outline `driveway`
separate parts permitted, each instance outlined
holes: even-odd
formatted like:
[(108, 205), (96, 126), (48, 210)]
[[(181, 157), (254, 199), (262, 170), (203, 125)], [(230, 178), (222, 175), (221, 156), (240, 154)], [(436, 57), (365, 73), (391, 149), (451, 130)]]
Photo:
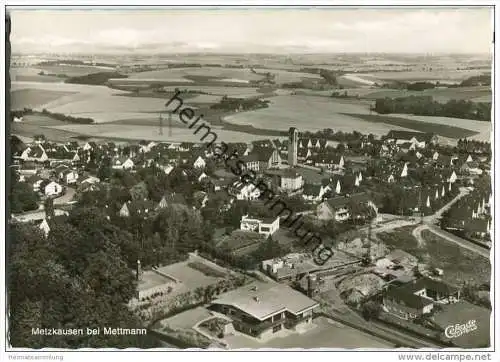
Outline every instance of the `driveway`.
[(74, 197), (76, 193), (76, 191), (74, 188), (67, 186), (66, 185), (66, 190), (65, 194), (61, 196), (54, 199), (54, 205), (61, 205), (66, 204), (73, 200)]

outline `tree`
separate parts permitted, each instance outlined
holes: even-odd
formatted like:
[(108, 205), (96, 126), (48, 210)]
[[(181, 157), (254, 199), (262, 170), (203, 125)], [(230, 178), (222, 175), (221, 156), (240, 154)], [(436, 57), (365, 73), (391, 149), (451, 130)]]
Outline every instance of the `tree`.
[(366, 320), (377, 319), (380, 314), (382, 310), (381, 304), (371, 300), (369, 301), (368, 301), (362, 305), (362, 314), (364, 319)]

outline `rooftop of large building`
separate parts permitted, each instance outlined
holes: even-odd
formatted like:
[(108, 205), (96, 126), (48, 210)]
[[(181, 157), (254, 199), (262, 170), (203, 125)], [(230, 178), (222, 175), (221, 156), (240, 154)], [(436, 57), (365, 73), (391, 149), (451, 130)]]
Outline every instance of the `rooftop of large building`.
[(219, 298), (212, 302), (213, 304), (230, 305), (262, 321), (271, 316), (281, 312), (288, 311), (294, 314), (298, 314), (309, 309), (316, 307), (318, 303), (299, 292), (285, 285), (271, 282), (254, 282), (235, 290), (222, 294)]

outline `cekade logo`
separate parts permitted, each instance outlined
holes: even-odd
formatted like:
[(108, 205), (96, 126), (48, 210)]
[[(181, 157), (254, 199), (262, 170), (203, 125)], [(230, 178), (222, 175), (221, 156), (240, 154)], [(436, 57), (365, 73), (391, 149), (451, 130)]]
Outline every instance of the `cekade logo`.
[(477, 327), (476, 320), (470, 320), (465, 324), (458, 324), (447, 326), (445, 330), (445, 336), (448, 338), (456, 338), (465, 334), (467, 334), (477, 329)]

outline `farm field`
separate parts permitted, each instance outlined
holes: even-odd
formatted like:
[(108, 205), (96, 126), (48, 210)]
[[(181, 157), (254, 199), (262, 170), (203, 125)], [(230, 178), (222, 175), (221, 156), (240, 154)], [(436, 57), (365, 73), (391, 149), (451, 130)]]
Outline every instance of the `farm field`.
[(448, 70), (418, 71), (385, 72), (365, 73), (356, 74), (360, 78), (377, 82), (377, 80), (384, 80), (389, 81), (393, 80), (408, 81), (439, 81), (444, 83), (449, 82), (459, 82), (467, 78), (483, 74), (487, 72), (487, 70), (453, 70)]
[(35, 108), (56, 100), (62, 97), (67, 96), (74, 94), (74, 92), (56, 91), (47, 91), (49, 90), (42, 91), (38, 89), (28, 88), (16, 90), (11, 92), (11, 105), (12, 109)]
[(423, 122), (428, 122), (440, 125), (450, 125), (461, 128), (476, 132), (477, 133), (468, 138), (482, 141), (486, 141), (491, 142), (492, 123), (488, 122), (466, 119), (452, 118), (448, 117), (428, 116), (424, 116), (404, 114), (390, 114), (390, 116), (400, 117), (411, 120), (415, 120)]
[[(72, 124), (70, 125), (65, 125), (50, 127), (50, 129), (64, 131), (68, 131), (73, 133), (85, 135), (90, 137), (107, 138), (115, 138), (135, 140), (140, 140), (144, 139), (148, 140), (170, 142), (188, 142), (201, 143), (200, 139), (203, 135), (202, 130), (197, 134), (192, 133), (195, 132), (185, 127), (172, 127), (171, 132), (164, 126), (163, 135), (159, 134), (158, 126), (123, 125), (111, 124), (102, 124), (82, 125)], [(214, 129), (219, 141), (232, 142), (247, 142), (251, 140), (266, 139), (266, 136), (251, 135), (246, 133)]]
[(358, 114), (355, 116), (369, 122), (380, 123), (402, 127), (421, 132), (428, 132), (449, 138), (457, 138), (469, 137), (477, 134), (479, 132), (473, 130), (450, 125), (452, 123), (451, 119), (448, 124), (429, 122), (427, 122), (421, 119), (412, 119), (404, 118), (405, 114), (398, 117), (394, 115), (363, 114)]
[(55, 76), (39, 75), (41, 69), (31, 68), (11, 68), (10, 73), (11, 81), (20, 81), (43, 82), (47, 82), (51, 83), (53, 82), (60, 83), (64, 81), (64, 78), (62, 78)]
[(348, 114), (369, 114), (369, 107), (361, 102), (349, 100), (345, 101), (337, 99), (324, 97), (302, 96), (295, 96), (278, 96), (271, 98), (269, 107), (253, 111), (239, 113), (225, 117), (223, 120), (229, 123), (241, 125), (251, 125), (257, 128), (268, 129), (287, 130), (292, 127), (304, 128), (304, 124), (307, 124), (307, 129), (311, 131), (321, 130), (327, 128), (331, 128), (335, 131), (351, 132), (355, 130), (362, 132), (371, 133), (375, 135), (386, 135), (390, 129), (405, 129), (380, 123), (375, 123), (367, 121), (355, 116), (351, 116)]
[(249, 81), (262, 79), (262, 76), (253, 73), (248, 69), (213, 67), (189, 67), (185, 68), (175, 68), (143, 72), (132, 74), (130, 75), (130, 79), (137, 79), (141, 80), (148, 79), (153, 79), (157, 81), (168, 81), (188, 80), (192, 77), (202, 77), (208, 79), (218, 79), (220, 80), (228, 78), (235, 80)]
[(261, 68), (253, 68), (259, 74), (262, 79), (268, 72), (275, 75), (275, 80), (276, 84), (280, 84), (294, 82), (298, 82), (305, 79), (309, 79), (318, 80), (323, 78), (316, 74), (301, 72), (297, 72), (279, 69)]
[(364, 91), (360, 92), (356, 89), (348, 90), (348, 94), (359, 94), (362, 98), (372, 99), (383, 98), (387, 97), (392, 98), (414, 96), (432, 96), (436, 101), (444, 103), (452, 99), (461, 100), (466, 100), (486, 102), (491, 102), (491, 96), (492, 94), (490, 86), (480, 86), (476, 87), (445, 88), (433, 89), (429, 89), (422, 91), (414, 91), (390, 89), (372, 90), (372, 92)]
[[(163, 88), (167, 91), (175, 91), (176, 88), (181, 91), (199, 91), (207, 93), (211, 95), (215, 95), (222, 96), (226, 95), (229, 97), (242, 98), (246, 98), (258, 96), (263, 94), (258, 92), (259, 88), (247, 87), (228, 87), (222, 86), (218, 87), (214, 86), (201, 86), (190, 85), (188, 86), (177, 86), (179, 87), (169, 86)], [(179, 97), (183, 97), (182, 93)]]
[(46, 73), (51, 74), (63, 74), (69, 77), (81, 76), (99, 72), (110, 71), (114, 70), (114, 68), (108, 67), (95, 66), (87, 65), (37, 65), (38, 68)]

